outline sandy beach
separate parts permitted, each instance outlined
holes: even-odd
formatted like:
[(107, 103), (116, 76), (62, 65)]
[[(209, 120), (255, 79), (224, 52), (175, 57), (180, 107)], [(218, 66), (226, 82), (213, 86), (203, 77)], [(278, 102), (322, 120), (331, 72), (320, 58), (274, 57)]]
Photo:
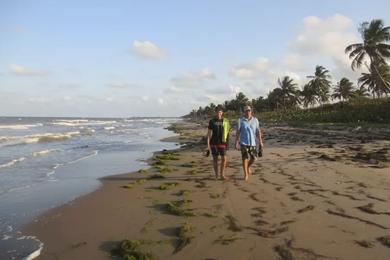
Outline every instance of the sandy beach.
[(110, 259), (112, 250), (124, 239), (139, 241), (142, 252), (149, 253), (155, 259), (390, 259), (390, 141), (342, 131), (325, 131), (276, 126), (264, 128), (265, 136), (264, 156), (255, 162), (252, 175), (246, 183), (243, 179), (240, 152), (230, 149), (226, 175), (231, 179), (226, 181), (215, 180), (212, 170), (212, 158), (203, 156), (205, 147), (200, 141), (207, 131), (205, 126), (189, 122), (185, 122), (178, 126), (180, 135), (170, 139), (187, 144), (179, 150), (156, 153), (150, 160), (151, 167), (143, 171), (108, 177), (102, 180), (103, 186), (92, 193), (45, 213), (24, 228), (24, 234), (37, 236), (45, 245), (39, 259)]

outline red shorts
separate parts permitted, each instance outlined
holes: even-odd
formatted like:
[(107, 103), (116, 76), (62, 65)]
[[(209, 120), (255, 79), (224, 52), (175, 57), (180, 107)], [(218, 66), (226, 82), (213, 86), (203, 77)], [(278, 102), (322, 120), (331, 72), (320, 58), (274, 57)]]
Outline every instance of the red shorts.
[(215, 156), (220, 156), (218, 155), (224, 156), (226, 155), (227, 145), (225, 144), (221, 144), (217, 145), (210, 145), (212, 155)]

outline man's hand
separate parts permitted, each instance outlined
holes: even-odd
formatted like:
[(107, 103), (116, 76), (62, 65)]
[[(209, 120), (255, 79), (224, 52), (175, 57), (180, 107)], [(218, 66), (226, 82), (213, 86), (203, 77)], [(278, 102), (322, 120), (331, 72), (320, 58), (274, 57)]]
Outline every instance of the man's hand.
[(263, 143), (260, 143), (258, 151), (258, 157), (262, 157), (263, 155), (263, 145), (264, 147)]
[(240, 150), (240, 143), (238, 142), (236, 142), (235, 146), (237, 150)]

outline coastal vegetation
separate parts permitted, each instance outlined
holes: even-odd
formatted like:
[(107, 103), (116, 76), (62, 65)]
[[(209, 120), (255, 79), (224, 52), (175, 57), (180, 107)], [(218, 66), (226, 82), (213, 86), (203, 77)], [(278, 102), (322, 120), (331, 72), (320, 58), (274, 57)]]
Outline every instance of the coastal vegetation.
[(174, 253), (176, 253), (180, 251), (186, 246), (190, 243), (193, 237), (190, 236), (194, 229), (194, 227), (188, 223), (186, 223), (180, 227), (177, 232), (178, 244), (175, 249)]
[[(323, 66), (317, 64), (313, 74), (306, 77), (308, 81), (301, 86), (290, 76), (283, 76), (277, 80), (277, 86), (265, 97), (261, 96), (250, 100), (243, 92), (237, 93), (235, 99), (227, 100), (222, 103), (228, 116), (237, 117), (244, 105), (251, 105), (255, 111), (260, 112), (264, 121), (279, 122), (338, 123), (363, 123), (390, 124), (390, 100), (388, 96), (390, 92), (390, 67), (387, 63), (390, 57), (390, 27), (385, 25), (381, 19), (375, 19), (369, 22), (363, 22), (358, 29), (362, 39), (362, 43), (356, 43), (346, 46), (345, 52), (351, 60), (351, 67), (353, 71), (360, 70), (361, 74), (355, 85), (348, 77), (343, 77), (337, 82), (333, 82), (330, 72)], [(211, 103), (208, 105), (194, 110), (186, 116), (196, 119), (202, 119), (208, 117), (214, 113), (215, 104)]]
[(140, 248), (141, 244), (141, 241), (137, 240), (130, 240), (126, 239), (117, 244), (119, 245), (117, 245), (112, 251), (111, 249), (111, 254), (112, 256), (121, 257), (122, 259), (133, 260), (151, 260), (155, 258), (149, 253), (147, 253), (143, 252)]

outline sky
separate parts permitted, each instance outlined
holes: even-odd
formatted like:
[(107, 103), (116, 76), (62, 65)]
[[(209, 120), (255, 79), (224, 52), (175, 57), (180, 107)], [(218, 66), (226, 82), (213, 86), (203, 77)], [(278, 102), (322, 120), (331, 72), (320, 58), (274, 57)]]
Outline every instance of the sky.
[(166, 1), (126, 1), (68, 0), (58, 1), (24, 0), (0, 0), (0, 116), (108, 117), (163, 116), (181, 116), (210, 103), (218, 104), (234, 98), (238, 92), (242, 92), (250, 99), (265, 96), (276, 87), (278, 78), (290, 75), (300, 87), (308, 81), (307, 76), (313, 74), (317, 64), (329, 70), (334, 84), (344, 76), (355, 82), (361, 72), (350, 70), (350, 61), (344, 51), (347, 45), (362, 41), (357, 29), (360, 23), (374, 19), (382, 19), (386, 26), (390, 26), (390, 0), (329, 0), (325, 1), (295, 0), (252, 1), (248, 0), (232, 1), (226, 0)]

